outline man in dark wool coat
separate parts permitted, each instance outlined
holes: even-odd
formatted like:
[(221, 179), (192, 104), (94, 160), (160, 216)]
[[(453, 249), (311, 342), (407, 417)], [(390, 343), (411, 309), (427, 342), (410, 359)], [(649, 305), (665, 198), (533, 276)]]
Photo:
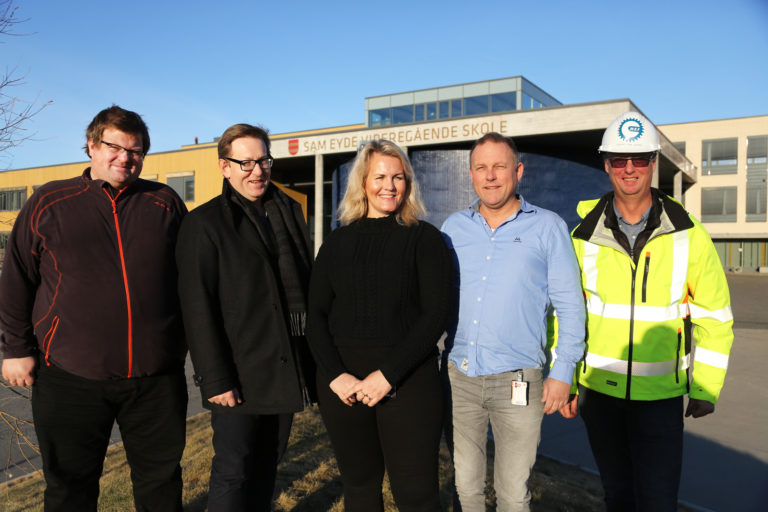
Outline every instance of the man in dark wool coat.
[(208, 511), (270, 510), (277, 464), (286, 446), (293, 413), (300, 411), (312, 401), (309, 385), (314, 383), (314, 366), (304, 338), (307, 289), (312, 258), (307, 227), (300, 206), (269, 181), (273, 162), (268, 134), (263, 128), (237, 123), (226, 130), (218, 142), (219, 169), (224, 177), (222, 194), (192, 211), (182, 224), (176, 252), (179, 271), (179, 291), (186, 334), (195, 371), (195, 382), (200, 387), (204, 407), (210, 409), (214, 449), (208, 503)]

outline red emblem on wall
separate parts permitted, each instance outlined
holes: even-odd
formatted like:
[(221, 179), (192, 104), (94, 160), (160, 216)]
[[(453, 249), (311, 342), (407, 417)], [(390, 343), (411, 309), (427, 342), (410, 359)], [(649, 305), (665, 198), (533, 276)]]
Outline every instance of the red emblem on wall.
[(288, 146), (289, 152), (291, 155), (295, 155), (298, 153), (299, 147), (299, 140), (297, 139), (290, 139), (288, 142)]

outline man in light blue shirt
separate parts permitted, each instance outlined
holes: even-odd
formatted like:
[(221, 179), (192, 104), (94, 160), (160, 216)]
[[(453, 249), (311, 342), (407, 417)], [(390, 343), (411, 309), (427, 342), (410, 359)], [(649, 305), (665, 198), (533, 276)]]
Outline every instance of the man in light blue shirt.
[[(495, 442), (494, 481), (498, 511), (528, 511), (530, 500), (527, 482), (535, 460), (543, 414), (552, 414), (568, 402), (574, 370), (584, 351), (585, 315), (579, 268), (565, 222), (555, 213), (527, 203), (515, 190), (524, 170), (514, 141), (492, 131), (479, 139), (470, 152), (470, 178), (479, 199), (467, 209), (450, 215), (441, 228), (456, 258), (458, 272), (459, 308), (457, 323), (446, 344), (452, 401), (455, 476), (458, 495), (464, 512), (485, 511), (486, 439), (490, 420)], [(552, 356), (553, 364), (547, 375), (547, 310), (550, 305), (556, 310), (558, 322), (558, 343)]]

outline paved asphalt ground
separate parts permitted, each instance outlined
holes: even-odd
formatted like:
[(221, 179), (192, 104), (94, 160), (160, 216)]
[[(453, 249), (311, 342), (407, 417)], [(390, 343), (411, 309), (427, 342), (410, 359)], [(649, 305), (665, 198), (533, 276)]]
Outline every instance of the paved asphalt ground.
[[(679, 499), (686, 504), (705, 510), (721, 512), (762, 512), (768, 510), (768, 370), (768, 308), (768, 275), (728, 274), (734, 318), (735, 337), (724, 387), (714, 414), (698, 419), (685, 418), (684, 457)], [(567, 420), (556, 414), (545, 418), (539, 452), (553, 458), (597, 472), (596, 466), (590, 450), (583, 422), (579, 419)]]
[[(680, 493), (681, 502), (702, 510), (752, 512), (768, 510), (768, 373), (765, 369), (768, 362), (768, 275), (728, 274), (735, 321), (735, 342), (731, 354), (725, 386), (713, 415), (697, 419), (686, 418), (684, 461)], [(581, 419), (566, 420), (558, 415), (545, 417), (539, 452), (550, 457), (596, 471)], [(5, 421), (0, 421), (0, 483), (40, 467), (40, 460), (12, 433)], [(17, 394), (18, 387), (11, 390), (0, 387), (0, 420), (11, 421), (9, 414), (31, 421), (29, 402)], [(198, 390), (191, 382), (192, 369), (188, 362), (187, 375), (190, 393), (189, 414), (194, 415), (202, 410)], [(23, 432), (35, 439), (31, 426), (22, 426)], [(21, 450), (30, 458), (31, 464), (26, 462)], [(119, 435), (115, 429), (112, 439), (119, 440)]]

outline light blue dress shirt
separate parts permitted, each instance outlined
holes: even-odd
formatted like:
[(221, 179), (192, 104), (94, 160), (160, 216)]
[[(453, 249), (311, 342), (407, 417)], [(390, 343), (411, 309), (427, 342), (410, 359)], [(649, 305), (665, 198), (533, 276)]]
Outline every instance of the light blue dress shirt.
[(558, 320), (558, 340), (549, 377), (571, 384), (576, 363), (583, 357), (585, 332), (585, 310), (579, 267), (565, 222), (556, 213), (529, 204), (519, 195), (521, 203), (519, 210), (495, 229), (491, 229), (478, 210), (479, 200), (467, 209), (453, 214), (446, 220), (441, 228), (449, 246), (455, 254), (458, 275), (459, 303), (458, 321), (446, 344), (450, 361), (470, 377), (496, 374), (524, 368), (543, 368), (546, 362), (547, 329), (546, 312), (550, 303), (555, 307)]

